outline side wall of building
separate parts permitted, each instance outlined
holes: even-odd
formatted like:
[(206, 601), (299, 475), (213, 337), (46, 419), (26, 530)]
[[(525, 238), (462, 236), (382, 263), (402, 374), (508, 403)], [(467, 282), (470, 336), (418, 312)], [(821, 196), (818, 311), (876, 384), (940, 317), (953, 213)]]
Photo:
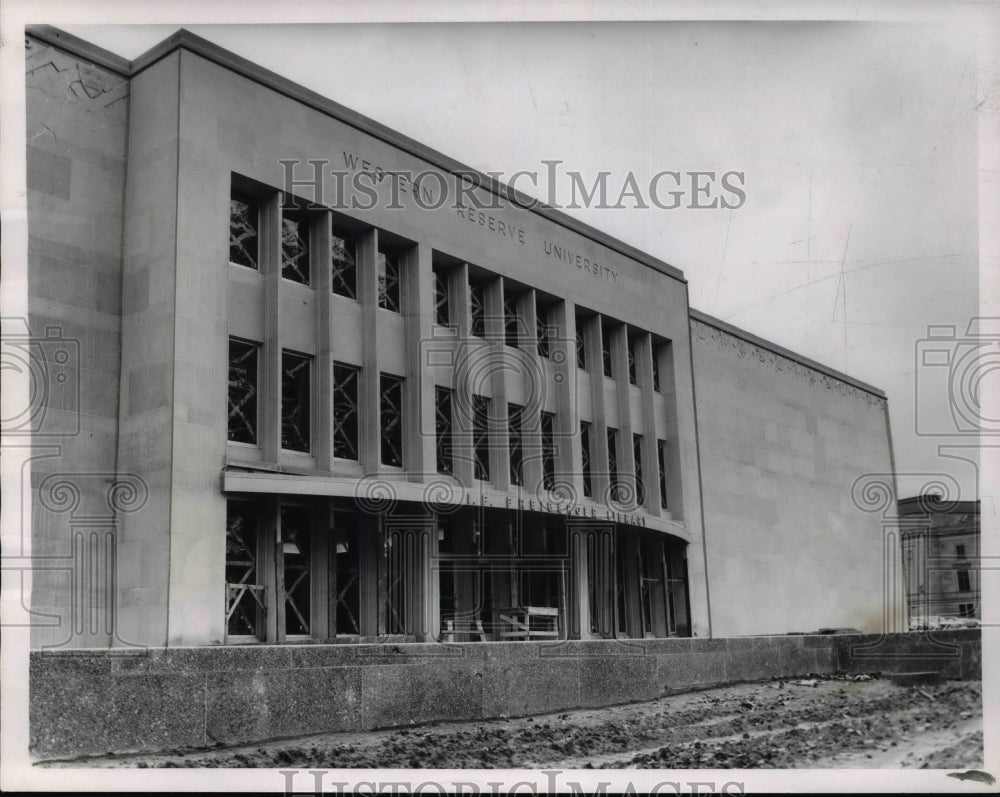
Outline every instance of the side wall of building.
[(31, 468), (33, 533), (30, 551), (38, 563), (32, 574), (33, 647), (58, 646), (71, 641), (74, 646), (102, 646), (108, 643), (110, 623), (108, 614), (116, 509), (132, 499), (116, 472), (120, 340), (122, 223), (130, 82), (121, 74), (28, 37), (26, 103), (29, 319), (18, 323), (4, 342), (31, 354), (31, 411), (23, 417), (35, 430)]
[[(713, 636), (816, 631), (823, 627), (853, 627), (869, 634), (902, 628), (884, 628), (887, 618), (897, 618), (901, 602), (898, 544), (882, 509), (894, 514), (893, 470), (885, 399), (694, 317), (691, 328)], [(863, 493), (866, 483), (886, 493), (875, 504)], [(887, 573), (897, 579), (886, 597), (882, 591)]]

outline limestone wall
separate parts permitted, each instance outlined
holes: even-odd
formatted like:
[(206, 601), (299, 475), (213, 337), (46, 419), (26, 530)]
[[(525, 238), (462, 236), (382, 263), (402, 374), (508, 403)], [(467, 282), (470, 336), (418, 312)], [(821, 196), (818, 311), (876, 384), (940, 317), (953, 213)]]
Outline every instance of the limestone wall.
[(815, 631), (824, 627), (850, 627), (869, 633), (897, 630), (901, 594), (894, 588), (883, 594), (884, 575), (898, 576), (898, 545), (886, 512), (895, 506), (886, 399), (869, 389), (806, 364), (696, 313), (691, 325), (712, 633), (717, 636)]
[(122, 219), (130, 84), (124, 74), (30, 38), (26, 39), (26, 107), (29, 319), (17, 320), (19, 330), (3, 329), (23, 336), (34, 360), (31, 367), (35, 438), (30, 468), (33, 516), (32, 554), (36, 557), (31, 605), (37, 619), (32, 629), (32, 645), (106, 645), (108, 566), (116, 506), (125, 508), (139, 494), (115, 478), (116, 462), (120, 343)]

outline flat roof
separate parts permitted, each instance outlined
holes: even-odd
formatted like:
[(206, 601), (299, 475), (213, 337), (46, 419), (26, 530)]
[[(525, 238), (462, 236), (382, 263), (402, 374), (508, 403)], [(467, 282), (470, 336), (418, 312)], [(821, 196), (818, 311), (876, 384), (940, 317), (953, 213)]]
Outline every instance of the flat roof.
[[(682, 270), (553, 208), (384, 125), (258, 65), (182, 28), (135, 59), (131, 61), (50, 25), (26, 26), (26, 33), (41, 41), (60, 48), (126, 78), (131, 78), (177, 49), (186, 49), (219, 65), (383, 141), (454, 175), (460, 173), (478, 182), (478, 186), (633, 260), (686, 284)], [(725, 332), (883, 399), (887, 396), (882, 390), (702, 312), (689, 307), (689, 317)]]

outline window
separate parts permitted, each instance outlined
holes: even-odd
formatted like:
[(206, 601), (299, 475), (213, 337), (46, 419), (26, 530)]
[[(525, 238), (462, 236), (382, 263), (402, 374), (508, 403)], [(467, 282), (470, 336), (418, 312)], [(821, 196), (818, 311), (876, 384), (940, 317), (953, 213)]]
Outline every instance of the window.
[(607, 323), (602, 319), (601, 335), (603, 371), (606, 377), (613, 377), (612, 364), (612, 354), (611, 331)]
[(956, 552), (955, 554), (957, 558), (962, 559), (966, 557), (965, 544), (956, 544)]
[(668, 509), (667, 492), (667, 443), (663, 440), (657, 440), (657, 454), (659, 475), (660, 503), (663, 509)]
[(400, 293), (400, 266), (398, 257), (396, 253), (379, 250), (377, 266), (378, 282), (378, 307), (395, 312), (401, 312)]
[(333, 457), (354, 460), (359, 460), (358, 443), (358, 393), (359, 369), (355, 366), (334, 362), (333, 369)]
[(510, 480), (512, 485), (523, 486), (524, 482), (523, 473), (523, 434), (522, 430), (523, 416), (523, 407), (515, 404), (508, 404), (508, 431), (510, 459)]
[(281, 429), (281, 440), (282, 448), (294, 451), (310, 452), (310, 358), (287, 351), (282, 351), (282, 380), (281, 403), (282, 418)]
[(554, 429), (554, 413), (542, 412), (540, 418), (542, 450), (543, 485), (546, 490), (552, 490), (555, 486), (555, 452)]
[(402, 378), (382, 373), (380, 379), (381, 462), (385, 465), (398, 467), (402, 467), (403, 462), (402, 449)]
[(550, 358), (552, 332), (553, 332), (549, 317), (551, 307), (544, 307), (538, 304), (536, 312), (537, 349), (540, 357)]
[(228, 437), (230, 441), (257, 445), (258, 412), (257, 407), (258, 381), (258, 345), (230, 338), (229, 342)]
[(257, 270), (259, 266), (259, 208), (255, 200), (234, 192), (231, 197), (230, 208), (230, 229), (229, 258), (230, 262)]
[(961, 603), (958, 605), (959, 611), (959, 616), (963, 618), (975, 618), (975, 604), (971, 603)]
[(435, 406), (437, 449), (437, 471), (444, 473), (454, 473), (453, 448), (452, 389), (438, 386), (435, 390)]
[(581, 448), (581, 453), (582, 459), (581, 466), (583, 486), (583, 493), (585, 497), (592, 497), (593, 493), (592, 480), (590, 442), (591, 436), (591, 424), (587, 422), (581, 421), (580, 426)]
[(642, 461), (642, 447), (643, 437), (639, 434), (633, 434), (634, 473), (635, 479), (635, 499), (636, 505), (641, 506), (645, 505), (645, 486), (643, 478)]
[(958, 591), (965, 592), (971, 591), (970, 571), (966, 569), (961, 569), (956, 571), (958, 587)]
[(620, 486), (618, 481), (617, 454), (617, 429), (607, 428), (607, 439), (608, 457), (609, 495), (612, 500), (620, 501)]
[(310, 551), (310, 517), (307, 507), (291, 504), (282, 504), (280, 512), (280, 554), (282, 565), (285, 616), (284, 631), (287, 636), (308, 636), (311, 630), (310, 571), (311, 566)]
[(310, 285), (309, 262), (309, 232), (307, 220), (302, 212), (288, 208), (283, 208), (282, 214), (281, 261), (282, 275), (285, 279), (305, 285)]
[(334, 231), (331, 240), (331, 272), (332, 292), (356, 300), (357, 292), (357, 266), (355, 241), (347, 235)]
[(485, 320), (486, 313), (485, 292), (485, 285), (481, 282), (470, 282), (469, 290), (470, 292), (470, 335), (477, 337), (485, 337), (485, 329), (486, 325)]
[(476, 479), (487, 481), (490, 479), (489, 444), (488, 426), (489, 422), (488, 412), (489, 408), (489, 398), (473, 394), (473, 435), (474, 457), (474, 475)]
[(261, 638), (261, 624), (265, 611), (265, 593), (258, 568), (258, 538), (255, 507), (253, 503), (241, 501), (228, 501), (227, 508), (225, 577), (227, 597), (226, 610), (227, 636)]
[(506, 345), (516, 349), (519, 345), (519, 319), (517, 310), (518, 298), (515, 294), (505, 292), (504, 303), (505, 339)]
[(636, 340), (634, 336), (628, 336), (626, 340), (627, 344), (628, 375), (630, 384), (637, 385), (637, 370), (636, 347)]
[(653, 349), (652, 364), (652, 372), (653, 390), (657, 392), (661, 391), (660, 372), (659, 362), (660, 356), (660, 346), (656, 345)]
[(434, 271), (434, 291), (435, 319), (437, 324), (443, 326), (447, 326), (451, 323), (447, 273), (446, 274), (436, 269)]

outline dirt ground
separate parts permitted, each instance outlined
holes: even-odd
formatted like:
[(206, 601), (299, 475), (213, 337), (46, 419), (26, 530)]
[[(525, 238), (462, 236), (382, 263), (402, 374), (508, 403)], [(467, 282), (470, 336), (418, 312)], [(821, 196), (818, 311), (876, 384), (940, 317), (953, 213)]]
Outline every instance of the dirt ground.
[(818, 678), (729, 686), (671, 696), (640, 704), (491, 721), (452, 723), (367, 733), (329, 734), (208, 750), (100, 758), (48, 764), (44, 766), (294, 768), (576, 769), (597, 768), (671, 769), (722, 768), (982, 768), (983, 753), (981, 684), (968, 681), (902, 688), (875, 676), (865, 680)]

